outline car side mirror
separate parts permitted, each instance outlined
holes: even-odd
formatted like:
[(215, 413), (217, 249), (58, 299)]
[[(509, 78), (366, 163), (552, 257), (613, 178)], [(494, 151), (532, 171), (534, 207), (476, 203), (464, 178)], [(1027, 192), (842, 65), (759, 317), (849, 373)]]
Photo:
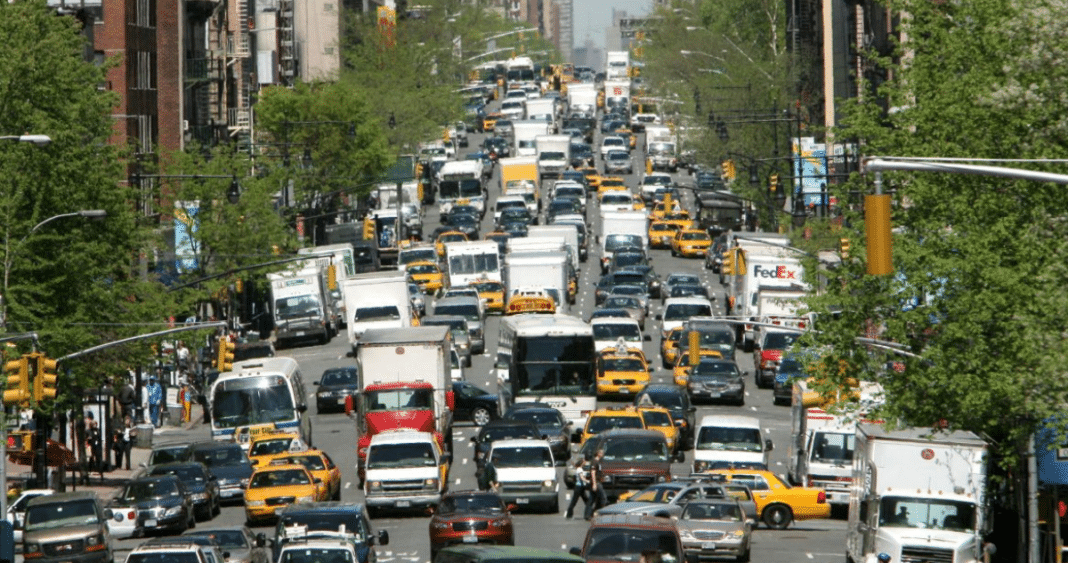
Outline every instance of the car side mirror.
[(510, 512), (517, 510), (518, 506), (515, 504), (508, 504), (507, 506), (506, 504), (506, 509), (509, 513)]
[(224, 560), (228, 560), (231, 556), (230, 552), (226, 551), (222, 552), (222, 553)]
[(662, 321), (663, 319), (663, 318), (661, 314), (657, 314), (654, 318), (658, 321)]
[(742, 374), (743, 377), (748, 377), (749, 375), (749, 371), (743, 371)]
[(314, 483), (318, 485), (321, 485), (323, 482), (321, 478), (314, 478)]
[(298, 406), (297, 409), (299, 412), (303, 413), (307, 411), (307, 405), (302, 404)]
[(474, 444), (477, 444), (478, 442), (477, 436), (473, 436), (470, 438), (470, 442)]
[(314, 383), (313, 381), (313, 386), (317, 386), (321, 385), (321, 381), (315, 381)]
[(578, 547), (571, 547), (569, 550), (569, 554), (577, 556), (581, 556), (581, 549)]
[[(105, 508), (103, 511), (104, 519), (112, 519), (114, 515), (113, 512), (110, 508)], [(16, 527), (18, 526), (17, 517), (13, 515), (13, 526)]]
[(773, 450), (773, 443), (771, 439), (766, 439), (765, 442), (765, 448), (768, 452)]
[(389, 534), (387, 530), (380, 530), (378, 533), (378, 544), (383, 546), (389, 544)]
[(571, 434), (571, 441), (574, 443), (579, 443), (581, 440), (581, 431), (577, 430)]
[(646, 342), (651, 342), (651, 335), (647, 334), (646, 333), (643, 337), (643, 341)]

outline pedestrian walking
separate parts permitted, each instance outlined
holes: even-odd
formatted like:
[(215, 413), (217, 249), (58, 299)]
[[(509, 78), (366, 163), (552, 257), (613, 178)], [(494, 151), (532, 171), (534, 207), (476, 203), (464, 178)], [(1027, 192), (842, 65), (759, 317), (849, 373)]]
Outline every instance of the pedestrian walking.
[(155, 428), (160, 428), (161, 424), (161, 409), (163, 401), (163, 391), (162, 387), (158, 382), (156, 376), (151, 376), (147, 387), (148, 401), (151, 422)]
[(176, 351), (177, 366), (180, 374), (183, 375), (188, 375), (190, 368), (190, 352), (183, 341), (178, 341)]
[(595, 510), (607, 505), (607, 496), (603, 485), (602, 462), (605, 452), (603, 448), (597, 450), (597, 452), (590, 464), (589, 472), (589, 476), (591, 495), (590, 501), (586, 503), (585, 519), (590, 520)]
[(181, 422), (186, 423), (191, 421), (191, 414), (193, 389), (189, 384), (187, 378), (180, 379), (180, 387), (178, 397), (179, 403), (182, 407)]
[(136, 436), (136, 429), (131, 416), (125, 416), (121, 427), (116, 429), (114, 436), (113, 448), (116, 453), (116, 468), (122, 467), (125, 463), (125, 470), (131, 470), (131, 456), (133, 441)]
[(136, 391), (130, 382), (128, 378), (124, 378), (122, 383), (116, 391), (116, 399), (120, 407), (122, 417), (133, 417), (136, 400)]
[(85, 438), (88, 449), (90, 471), (95, 470), (102, 471), (101, 462), (101, 441), (100, 428), (95, 419), (94, 415), (91, 411), (87, 411), (85, 415)]
[(570, 519), (573, 517), (574, 508), (580, 498), (583, 500), (584, 506), (588, 506), (591, 501), (589, 490), (589, 479), (588, 472), (585, 466), (587, 461), (581, 455), (574, 466), (576, 476), (575, 479), (575, 485), (572, 493), (572, 497), (565, 513), (565, 518)]

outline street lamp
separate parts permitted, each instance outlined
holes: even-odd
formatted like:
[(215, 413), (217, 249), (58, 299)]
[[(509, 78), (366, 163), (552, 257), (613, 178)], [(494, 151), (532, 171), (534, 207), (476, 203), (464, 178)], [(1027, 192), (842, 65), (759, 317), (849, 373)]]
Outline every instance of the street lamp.
[(711, 54), (706, 52), (700, 51), (684, 50), (680, 50), (679, 53), (684, 56), (690, 56), (699, 55), (704, 56), (718, 60), (724, 63), (728, 63), (725, 59), (719, 56)]
[(28, 135), (5, 136), (0, 136), (0, 141), (28, 142), (40, 147), (49, 145), (52, 141), (48, 135), (38, 134), (26, 134)]

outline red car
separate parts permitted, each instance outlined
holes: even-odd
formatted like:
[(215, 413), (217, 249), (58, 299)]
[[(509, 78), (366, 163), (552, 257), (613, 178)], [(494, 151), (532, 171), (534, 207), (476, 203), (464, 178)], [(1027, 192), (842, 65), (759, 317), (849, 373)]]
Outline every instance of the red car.
[(493, 492), (473, 491), (448, 492), (443, 496), (430, 521), (429, 530), (432, 561), (439, 550), (452, 544), (487, 543), (502, 545), (514, 545), (513, 524), (510, 511), (514, 506), (505, 506), (499, 495)]

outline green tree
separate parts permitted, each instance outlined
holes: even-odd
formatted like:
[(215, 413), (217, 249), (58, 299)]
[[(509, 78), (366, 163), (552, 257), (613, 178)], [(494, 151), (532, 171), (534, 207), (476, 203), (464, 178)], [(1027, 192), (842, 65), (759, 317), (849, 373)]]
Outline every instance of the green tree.
[[(848, 363), (847, 374), (877, 377), (887, 390), (886, 416), (917, 426), (945, 425), (984, 433), (1003, 445), (1000, 452), (1011, 463), (1025, 448), (1037, 426), (1062, 410), (1068, 395), (1068, 380), (1060, 376), (1066, 359), (1062, 336), (1068, 328), (1063, 257), (1068, 203), (1063, 186), (994, 178), (930, 173), (887, 173), (885, 188), (894, 192), (894, 276), (876, 277), (864, 275), (862, 217), (854, 213), (845, 218), (855, 257), (838, 269), (826, 272), (825, 295), (810, 299), (811, 308), (821, 314), (820, 332), (809, 335), (810, 344), (827, 345), (828, 361)], [(870, 97), (847, 104), (840, 137), (860, 139), (867, 155), (975, 158), (1065, 158), (1064, 124), (1068, 114), (1059, 100), (1068, 74), (1058, 58), (1068, 26), (1053, 14), (1062, 1), (1027, 4), (987, 0), (951, 4), (908, 0), (893, 0), (887, 9), (909, 15), (901, 20), (904, 42), (892, 59), (880, 60), (892, 77), (877, 92), (894, 111), (884, 112)], [(921, 358), (899, 358), (901, 371), (881, 369), (887, 355), (865, 353), (853, 339), (868, 332), (902, 344)], [(860, 178), (841, 188), (840, 198), (847, 189), (871, 190)], [(831, 377), (827, 388), (843, 385), (842, 377)]]

